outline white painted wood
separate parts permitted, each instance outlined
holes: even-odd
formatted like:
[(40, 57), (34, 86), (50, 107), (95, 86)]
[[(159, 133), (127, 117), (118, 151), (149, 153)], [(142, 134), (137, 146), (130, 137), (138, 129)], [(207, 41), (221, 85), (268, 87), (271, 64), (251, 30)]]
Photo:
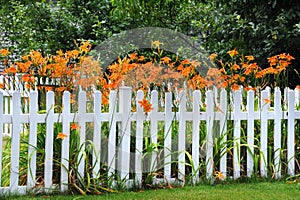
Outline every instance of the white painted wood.
[(118, 168), (120, 171), (120, 176), (122, 180), (128, 180), (129, 178), (130, 158), (130, 147), (131, 131), (130, 133), (131, 125), (130, 117), (131, 113), (131, 88), (123, 86), (119, 88), (119, 111), (121, 114), (121, 129), (118, 134), (119, 139), (119, 143), (120, 145), (118, 149)]
[[(228, 116), (227, 105), (228, 107), (227, 100), (227, 93), (225, 89), (223, 89), (220, 94), (220, 106), (219, 111), (221, 115), (220, 122), (220, 135), (222, 138), (221, 144), (226, 144), (227, 142), (227, 133), (228, 135), (227, 128), (227, 120)], [(220, 159), (220, 171), (226, 178), (227, 174), (227, 149), (225, 145), (221, 150), (220, 149), (222, 157)]]
[(179, 123), (178, 142), (178, 179), (184, 181), (185, 175), (185, 155), (186, 145), (185, 147), (186, 141), (186, 123), (185, 119), (186, 105), (187, 98), (186, 97), (185, 91), (181, 91), (179, 94)]
[[(3, 104), (4, 109), (4, 113), (2, 114), (11, 114), (12, 104), (12, 99), (10, 95), (7, 91), (3, 91), (4, 105)], [(4, 134), (8, 135), (6, 136), (11, 136), (12, 124), (4, 124)]]
[(94, 94), (94, 124), (93, 141), (93, 145), (94, 149), (93, 150), (93, 156), (92, 160), (94, 168), (93, 169), (93, 177), (95, 178), (99, 178), (100, 174), (101, 156), (101, 129), (102, 113), (101, 109), (102, 95), (100, 91), (95, 91)]
[(206, 144), (206, 176), (208, 179), (212, 178), (213, 174), (213, 131), (214, 110), (214, 105), (213, 92), (211, 91), (207, 91), (206, 94), (206, 111), (207, 115), (206, 122), (207, 131)]
[[(24, 187), (18, 186), (19, 178), (19, 151), (21, 124), (29, 122), (29, 147), (28, 151), (29, 165), (27, 184), (25, 188), (29, 189), (35, 187), (36, 171), (36, 150), (32, 147), (36, 146), (36, 135), (37, 123), (46, 123), (45, 169), (44, 174), (46, 192), (50, 192), (54, 186), (52, 182), (53, 156), (53, 146), (54, 134), (53, 126), (55, 122), (61, 122), (63, 127), (63, 133), (68, 136), (62, 142), (61, 191), (67, 191), (69, 150), (70, 122), (78, 122), (81, 127), (80, 134), (81, 145), (85, 143), (85, 123), (90, 122), (94, 123), (94, 133), (93, 142), (95, 146), (95, 152), (93, 156), (94, 169), (93, 176), (97, 178), (100, 167), (101, 138), (101, 122), (110, 122), (110, 128), (108, 140), (108, 155), (109, 175), (115, 175), (116, 159), (118, 159), (120, 175), (131, 184), (133, 180), (128, 180), (128, 172), (136, 172), (136, 180), (139, 186), (142, 182), (142, 155), (144, 138), (143, 131), (143, 122), (150, 120), (151, 143), (157, 143), (157, 137), (158, 121), (164, 121), (165, 125), (164, 134), (164, 153), (163, 162), (165, 180), (171, 181), (171, 157), (172, 151), (171, 146), (172, 124), (173, 120), (179, 120), (178, 145), (178, 158), (179, 164), (177, 170), (181, 172), (178, 178), (185, 179), (185, 154), (186, 121), (193, 121), (192, 139), (193, 183), (199, 181), (199, 127), (200, 121), (206, 121), (207, 126), (206, 151), (206, 177), (211, 179), (214, 169), (213, 150), (214, 146), (213, 129), (214, 120), (220, 120), (220, 134), (225, 134), (227, 120), (234, 120), (234, 130), (235, 146), (233, 150), (234, 172), (234, 178), (240, 177), (240, 159), (245, 159), (240, 157), (240, 120), (247, 120), (247, 174), (250, 178), (253, 173), (254, 162), (252, 155), (254, 151), (254, 120), (260, 120), (261, 125), (260, 136), (260, 171), (262, 176), (267, 176), (268, 163), (263, 161), (267, 158), (268, 147), (272, 141), (268, 141), (268, 135), (271, 129), (274, 129), (274, 165), (276, 178), (281, 178), (281, 162), (280, 158), (281, 142), (281, 119), (287, 119), (288, 123), (287, 151), (288, 163), (288, 175), (295, 175), (295, 120), (300, 118), (299, 111), (295, 110), (297, 91), (288, 90), (285, 96), (287, 111), (282, 111), (280, 89), (276, 87), (274, 95), (274, 111), (268, 102), (271, 96), (269, 88), (259, 94), (261, 107), (258, 111), (254, 111), (254, 91), (247, 92), (247, 108), (241, 111), (242, 101), (241, 91), (232, 93), (233, 101), (233, 110), (227, 110), (227, 96), (225, 90), (220, 92), (220, 98), (214, 97), (215, 91), (208, 91), (206, 101), (206, 111), (200, 113), (201, 95), (200, 91), (193, 91), (193, 112), (186, 112), (186, 96), (181, 97), (183, 93), (179, 93), (179, 113), (172, 112), (172, 93), (165, 93), (165, 107), (163, 112), (158, 112), (158, 91), (153, 91), (151, 95), (151, 102), (154, 110), (146, 115), (137, 102), (137, 111), (131, 114), (131, 92), (130, 88), (120, 91), (119, 112), (117, 112), (117, 93), (113, 90), (110, 95), (109, 113), (101, 113), (101, 92), (94, 92), (94, 113), (87, 113), (85, 92), (81, 92), (79, 96), (79, 109), (78, 114), (70, 113), (70, 94), (66, 91), (63, 97), (63, 113), (54, 113), (54, 92), (47, 93), (47, 114), (38, 114), (37, 92), (31, 92), (30, 97), (29, 113), (21, 113), (21, 93), (15, 92), (12, 100), (6, 102), (12, 106), (9, 111), (7, 104), (3, 104), (4, 95), (0, 92), (0, 128), (5, 124), (12, 124), (12, 152), (18, 152), (11, 155), (11, 168), (10, 187), (0, 187), (0, 191), (22, 192)], [(136, 121), (136, 143), (134, 157), (130, 155), (130, 127), (132, 121)], [(121, 122), (122, 126), (120, 134), (118, 156), (116, 152), (117, 122)], [(220, 159), (220, 171), (226, 176), (227, 161), (225, 156)], [(143, 100), (144, 94), (139, 90), (136, 101)], [(151, 162), (152, 170), (156, 170), (156, 162), (154, 158)], [(274, 120), (274, 127), (268, 127), (268, 120)], [(77, 171), (84, 175), (84, 166)], [(2, 129), (0, 129), (0, 145), (2, 142)], [(128, 165), (132, 159), (135, 165)], [(224, 135), (223, 142), (226, 142), (226, 135)], [(214, 110), (215, 103), (219, 106)], [(80, 155), (86, 155), (83, 150)], [(0, 158), (2, 158), (2, 152), (0, 152)], [(78, 161), (84, 163), (83, 159)], [(2, 167), (0, 159), (0, 168)]]
[(11, 151), (11, 157), (10, 178), (10, 190), (13, 192), (17, 192), (19, 179), (19, 163), (20, 143), (20, 120), (21, 110), (20, 93), (18, 92), (14, 92), (13, 95), (12, 100), (13, 104), (12, 111), (12, 130)]
[[(150, 127), (151, 143), (157, 145), (157, 141), (158, 135), (157, 136), (158, 130), (158, 123), (157, 119), (158, 105), (158, 92), (155, 90), (151, 92), (151, 102), (153, 110), (150, 113)], [(158, 153), (155, 149), (152, 153), (151, 158), (151, 165), (150, 163), (151, 169), (149, 170), (153, 171), (156, 171), (157, 167), (157, 159)]]
[(193, 110), (192, 133), (192, 157), (193, 163), (192, 167), (193, 167), (192, 171), (193, 175), (193, 179), (192, 179), (194, 184), (198, 182), (199, 182), (199, 159), (200, 155), (199, 150), (200, 150), (200, 146), (199, 141), (200, 143), (200, 138), (199, 134), (200, 134), (199, 130), (200, 120), (200, 106), (201, 94), (199, 90), (197, 90), (193, 92)]
[(240, 144), (240, 140), (241, 134), (240, 136), (241, 128), (240, 118), (241, 106), (241, 94), (240, 90), (233, 92), (234, 98), (234, 109), (233, 107), (234, 115), (233, 113), (234, 119), (234, 124), (233, 137), (234, 141), (233, 156), (233, 173), (234, 179), (239, 178), (241, 169), (240, 168), (240, 150), (241, 152)]
[(70, 101), (70, 92), (66, 91), (63, 94), (63, 99), (62, 104), (63, 108), (62, 113), (62, 132), (67, 136), (66, 138), (62, 140), (61, 159), (61, 191), (63, 192), (68, 190), (68, 181), (69, 175), (68, 177), (69, 167), (69, 159), (70, 151), (69, 153), (70, 143), (70, 122), (72, 122), (72, 118), (70, 114), (71, 110)]
[(267, 169), (268, 149), (268, 112), (270, 105), (270, 104), (268, 101), (270, 100), (268, 91), (265, 90), (261, 92), (261, 120), (260, 118), (261, 123), (261, 127), (260, 144), (260, 170), (261, 176), (266, 177), (267, 175)]
[(85, 91), (81, 91), (79, 92), (78, 103), (78, 124), (80, 128), (79, 133), (79, 138), (80, 136), (79, 143), (79, 147), (78, 166), (78, 173), (82, 179), (83, 178), (84, 178), (85, 159), (86, 154), (85, 156), (86, 130), (86, 93)]
[(54, 103), (54, 93), (51, 91), (46, 94), (46, 108), (47, 112), (46, 123), (46, 129), (45, 148), (45, 167), (44, 172), (45, 176), (44, 178), (45, 192), (50, 192), (50, 189), (52, 185), (53, 167), (53, 150), (54, 130)]
[(290, 89), (286, 87), (285, 89), (284, 87), (284, 95), (283, 106), (284, 110), (287, 110), (288, 94), (288, 89)]
[(254, 157), (253, 159), (254, 153), (254, 109), (255, 99), (254, 92), (253, 90), (249, 90), (247, 93), (247, 119), (248, 117), (247, 124), (247, 166), (247, 176), (250, 177), (253, 175), (254, 165)]
[(36, 154), (37, 140), (37, 126), (38, 106), (38, 92), (34, 91), (30, 93), (30, 99), (29, 122), (30, 129), (29, 132), (29, 139), (28, 144), (29, 142), (28, 151), (28, 163), (27, 184), (27, 188), (29, 189), (34, 187), (35, 186), (36, 174)]
[[(2, 159), (3, 155), (2, 154), (3, 138), (3, 110), (4, 112), (3, 107), (3, 94), (1, 90), (0, 93), (0, 148), (1, 146), (0, 155), (0, 188), (2, 185), (1, 186), (2, 178)], [(0, 80), (1, 82), (1, 78)]]
[(295, 175), (295, 131), (295, 113), (294, 109), (295, 101), (295, 94), (293, 90), (289, 90), (288, 93), (288, 124), (287, 131), (288, 129), (287, 138), (287, 154), (288, 170), (288, 174), (292, 176)]
[(275, 176), (276, 178), (280, 178), (281, 176), (281, 161), (280, 157), (281, 151), (281, 121), (282, 117), (281, 102), (281, 92), (279, 88), (275, 88), (274, 95), (274, 138), (274, 158)]
[(109, 169), (108, 168), (109, 174), (108, 172), (109, 177), (114, 175), (115, 174), (116, 166), (116, 139), (117, 135), (116, 126), (116, 121), (117, 97), (117, 93), (116, 91), (112, 91), (110, 92), (109, 101), (109, 128), (108, 147), (108, 160), (107, 162)]
[(143, 109), (138, 102), (142, 100), (144, 98), (144, 94), (143, 91), (139, 90), (137, 93), (136, 102), (136, 111), (137, 115), (136, 126), (136, 141), (135, 160), (135, 164), (136, 180), (138, 185), (141, 185), (142, 183), (142, 173), (143, 171), (142, 164), (143, 158), (142, 160), (143, 155), (142, 150), (143, 152), (143, 138), (144, 140), (143, 131), (143, 126), (144, 118), (144, 113)]
[(295, 106), (298, 107), (300, 106), (299, 102), (300, 104), (300, 90), (296, 88), (294, 89), (295, 93)]
[(168, 182), (171, 178), (171, 155), (172, 151), (171, 147), (172, 125), (173, 116), (172, 109), (172, 93), (168, 92), (166, 93), (165, 94), (165, 116), (164, 139), (164, 177)]

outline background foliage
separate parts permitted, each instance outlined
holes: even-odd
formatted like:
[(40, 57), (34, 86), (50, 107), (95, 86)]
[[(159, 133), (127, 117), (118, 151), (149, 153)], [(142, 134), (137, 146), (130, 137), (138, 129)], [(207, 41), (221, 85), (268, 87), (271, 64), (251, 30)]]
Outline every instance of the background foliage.
[[(210, 53), (217, 53), (224, 56), (228, 50), (236, 48), (243, 54), (254, 55), (261, 66), (267, 66), (267, 57), (284, 52), (288, 53), (296, 58), (293, 67), (299, 70), (300, 62), (300, 3), (296, 0), (276, 0), (272, 1), (266, 0), (261, 1), (249, 0), (238, 1), (234, 0), (213, 0), (209, 1), (201, 0), (151, 0), (147, 1), (141, 0), (80, 0), (60, 0), (52, 1), (40, 0), (36, 1), (26, 0), (0, 0), (1, 32), (5, 33), (4, 38), (9, 38), (16, 48), (18, 53), (25, 53), (32, 49), (39, 49), (44, 53), (52, 53), (59, 49), (66, 50), (75, 49), (74, 40), (90, 40), (99, 43), (113, 34), (133, 28), (151, 26), (168, 28), (179, 31), (195, 38), (200, 46), (204, 48)], [(290, 74), (290, 86), (294, 86), (299, 81), (299, 77), (291, 70)], [(1, 44), (2, 49), (5, 44)]]

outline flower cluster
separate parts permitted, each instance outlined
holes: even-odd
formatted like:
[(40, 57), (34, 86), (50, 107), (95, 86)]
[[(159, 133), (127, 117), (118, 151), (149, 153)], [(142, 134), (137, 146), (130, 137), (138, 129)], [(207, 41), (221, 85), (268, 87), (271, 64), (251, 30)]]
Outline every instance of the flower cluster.
[[(99, 89), (102, 93), (103, 104), (108, 105), (109, 91), (116, 89), (123, 84), (130, 86), (135, 90), (141, 89), (146, 93), (154, 89), (170, 90), (172, 88), (181, 88), (185, 83), (194, 90), (205, 90), (213, 86), (229, 89), (237, 90), (242, 86), (247, 90), (260, 88), (264, 88), (268, 83), (269, 79), (280, 81), (280, 75), (285, 72), (294, 58), (291, 55), (284, 53), (268, 58), (269, 67), (264, 69), (259, 66), (252, 55), (245, 56), (240, 54), (236, 49), (227, 52), (229, 58), (225, 61), (220, 58), (217, 54), (210, 54), (209, 59), (212, 67), (202, 66), (206, 61), (200, 61), (182, 59), (163, 52), (161, 47), (162, 43), (158, 41), (152, 42), (153, 53), (149, 55), (136, 52), (118, 59), (113, 63), (103, 72), (100, 65), (93, 57), (88, 55), (92, 47), (91, 43), (86, 41), (78, 45), (78, 49), (65, 52), (57, 51), (56, 55), (44, 55), (38, 51), (31, 51), (29, 54), (22, 57), (21, 61), (10, 63), (7, 58), (10, 53), (8, 49), (4, 49), (0, 50), (1, 65), (5, 67), (2, 75), (7, 78), (18, 76), (23, 84), (30, 89), (36, 89), (46, 91), (52, 90), (59, 93), (66, 91), (72, 91), (74, 94), (79, 85), (82, 89), (87, 90), (92, 87)], [(140, 103), (146, 113), (151, 111), (152, 108), (147, 99), (143, 99)], [(206, 75), (200, 72), (206, 71)], [(3, 82), (0, 87), (4, 87)]]

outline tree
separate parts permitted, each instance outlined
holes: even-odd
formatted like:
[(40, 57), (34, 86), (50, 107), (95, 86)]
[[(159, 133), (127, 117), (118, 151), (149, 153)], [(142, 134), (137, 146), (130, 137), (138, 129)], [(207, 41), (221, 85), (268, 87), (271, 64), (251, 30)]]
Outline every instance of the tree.
[(110, 17), (111, 6), (110, 1), (96, 0), (98, 1), (80, 0), (69, 0), (45, 1), (46, 0), (34, 1), (27, 0), (20, 1), (16, 0), (8, 1), (1, 0), (0, 2), (2, 6), (0, 9), (1, 22), (1, 31), (9, 38), (12, 43), (15, 43), (18, 49), (18, 55), (33, 49), (39, 49), (45, 53), (53, 53), (58, 49), (66, 50), (75, 48), (74, 40), (82, 39), (83, 40), (101, 40), (118, 30), (114, 29), (114, 25)]
[[(223, 0), (219, 1), (211, 1), (206, 4), (208, 9), (200, 11), (200, 17), (192, 23), (193, 27), (200, 33), (204, 33), (198, 38), (202, 45), (211, 53), (216, 52), (224, 55), (228, 49), (237, 48), (241, 53), (248, 54), (252, 54), (256, 56), (259, 63), (265, 67), (267, 64), (267, 58), (273, 55), (285, 52), (290, 54), (296, 58), (293, 63), (294, 69), (300, 70), (300, 24), (299, 20), (300, 16), (300, 2), (296, 0), (259, 1), (251, 0), (236, 1), (236, 0)], [(290, 76), (289, 86), (293, 87), (299, 81), (299, 77), (292, 71)]]

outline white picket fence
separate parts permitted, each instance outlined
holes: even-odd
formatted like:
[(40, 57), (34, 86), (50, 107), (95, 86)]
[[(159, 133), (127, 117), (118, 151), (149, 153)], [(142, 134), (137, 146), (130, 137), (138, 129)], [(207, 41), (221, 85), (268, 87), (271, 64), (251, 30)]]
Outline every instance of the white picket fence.
[[(68, 136), (62, 141), (60, 181), (59, 186), (61, 191), (66, 191), (68, 186), (70, 122), (78, 122), (80, 129), (80, 143), (84, 144), (86, 140), (86, 123), (94, 123), (93, 140), (95, 148), (93, 156), (94, 170), (94, 176), (99, 176), (101, 151), (104, 151), (101, 142), (103, 135), (100, 123), (107, 122), (111, 123), (108, 135), (107, 155), (107, 163), (110, 163), (109, 173), (113, 174), (118, 171), (122, 180), (132, 181), (128, 173), (135, 173), (134, 183), (141, 184), (143, 177), (143, 169), (142, 165), (144, 137), (143, 128), (145, 121), (150, 121), (151, 143), (158, 143), (158, 123), (163, 122), (164, 129), (162, 173), (166, 182), (174, 180), (171, 167), (172, 159), (172, 142), (171, 125), (174, 120), (178, 122), (177, 145), (177, 155), (178, 176), (174, 179), (183, 180), (187, 174), (185, 151), (187, 147), (186, 135), (191, 134), (191, 153), (193, 164), (193, 181), (199, 181), (199, 167), (203, 154), (200, 144), (200, 124), (202, 120), (206, 125), (206, 137), (204, 158), (206, 165), (206, 177), (211, 179), (216, 169), (225, 175), (237, 178), (241, 176), (241, 171), (246, 172), (248, 177), (254, 173), (254, 162), (253, 157), (255, 145), (255, 119), (260, 121), (260, 133), (259, 149), (260, 161), (259, 165), (261, 176), (268, 176), (268, 166), (273, 165), (276, 171), (276, 177), (280, 177), (282, 172), (282, 162), (280, 156), (282, 129), (282, 120), (287, 120), (287, 169), (286, 173), (294, 176), (297, 163), (295, 157), (297, 151), (295, 141), (295, 128), (295, 120), (300, 120), (300, 112), (296, 107), (299, 103), (299, 90), (286, 89), (283, 95), (277, 87), (274, 91), (271, 104), (266, 100), (271, 98), (270, 88), (259, 93), (259, 109), (255, 109), (255, 101), (257, 97), (253, 91), (248, 91), (244, 97), (245, 92), (239, 91), (229, 93), (233, 101), (229, 102), (226, 90), (219, 91), (206, 91), (205, 102), (201, 101), (201, 91), (193, 91), (191, 97), (192, 109), (187, 110), (188, 97), (184, 91), (177, 94), (177, 99), (172, 99), (172, 93), (166, 92), (164, 97), (163, 108), (159, 107), (158, 91), (152, 91), (150, 100), (154, 109), (146, 115), (137, 102), (136, 111), (132, 112), (132, 88), (122, 86), (118, 91), (111, 91), (109, 99), (109, 112), (101, 112), (102, 93), (98, 91), (93, 92), (93, 112), (87, 112), (86, 91), (80, 91), (78, 98), (78, 113), (71, 113), (70, 98), (70, 92), (65, 92), (63, 96), (63, 112), (59, 113), (54, 113), (54, 92), (48, 92), (46, 98), (46, 114), (38, 114), (38, 96), (36, 90), (30, 93), (29, 113), (21, 113), (21, 92), (14, 92), (11, 101), (6, 100), (7, 96), (0, 92), (0, 129), (0, 146), (2, 146), (2, 137), (5, 124), (11, 124), (11, 137), (12, 141), (10, 175), (10, 187), (0, 187), (0, 195), (6, 192), (17, 192), (23, 194), (35, 186), (37, 167), (36, 159), (37, 133), (38, 123), (46, 123), (44, 185), (45, 191), (49, 191), (57, 185), (53, 183), (53, 160), (54, 122), (62, 123), (62, 132)], [(233, 173), (229, 175), (228, 168), (228, 151), (223, 155), (218, 166), (214, 165), (214, 135), (223, 135), (223, 143), (227, 140), (226, 133), (228, 120), (233, 120), (234, 124), (233, 136), (235, 143), (232, 153)], [(29, 124), (29, 143), (28, 154), (29, 166), (26, 186), (19, 186), (20, 135), (22, 124)], [(247, 120), (247, 158), (241, 157), (241, 120)], [(274, 163), (267, 163), (268, 154), (268, 136), (269, 130), (274, 130)], [(79, 163), (78, 174), (85, 176), (84, 158)], [(136, 139), (134, 152), (130, 153), (130, 145), (133, 134)], [(144, 96), (142, 91), (137, 91), (135, 102), (143, 100)], [(0, 184), (2, 175), (2, 151), (0, 151)], [(216, 120), (218, 121), (219, 133), (214, 133)], [(246, 168), (241, 169), (241, 161), (246, 159)], [(274, 120), (274, 127), (268, 127), (268, 120)], [(137, 124), (134, 134), (131, 126), (132, 121)], [(192, 122), (192, 129), (188, 130), (186, 126), (187, 122)], [(12, 106), (9, 112), (4, 109), (8, 103)], [(174, 105), (175, 100), (178, 104), (178, 111), (175, 112)], [(117, 131), (117, 123), (121, 124), (121, 131)], [(117, 139), (120, 144), (115, 146)], [(245, 98), (247, 103), (242, 103)], [(200, 110), (204, 107), (205, 111)]]

